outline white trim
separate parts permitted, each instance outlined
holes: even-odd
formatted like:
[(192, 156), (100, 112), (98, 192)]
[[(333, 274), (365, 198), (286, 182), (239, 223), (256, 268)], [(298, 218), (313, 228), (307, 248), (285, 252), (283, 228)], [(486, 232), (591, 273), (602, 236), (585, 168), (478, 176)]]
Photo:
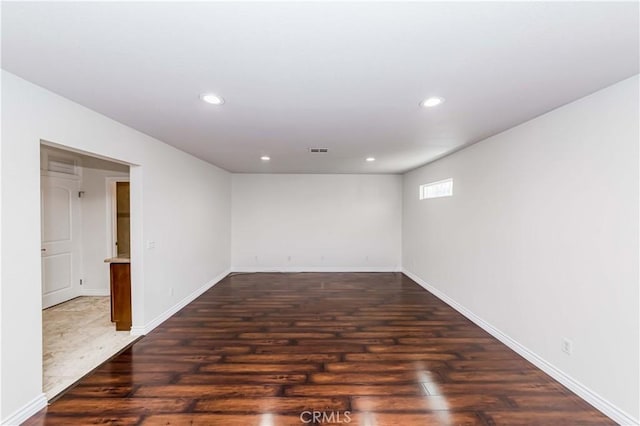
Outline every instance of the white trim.
[(131, 289), (132, 323), (135, 328), (139, 324), (144, 324), (145, 300), (145, 291), (144, 268), (145, 252), (143, 248), (144, 222), (143, 209), (144, 211), (143, 177), (144, 167), (131, 165), (129, 169), (130, 187), (130, 232), (131, 268)]
[(228, 275), (231, 271), (227, 270), (222, 273), (213, 279), (194, 291), (190, 294), (158, 316), (143, 326), (133, 326), (131, 329), (131, 335), (138, 336), (147, 334), (198, 297), (206, 291), (218, 283)]
[(361, 267), (340, 267), (304, 266), (297, 267), (291, 266), (250, 266), (246, 267), (239, 266), (235, 267), (231, 267), (231, 272), (253, 273), (262, 272), (285, 272), (289, 273), (298, 272), (402, 272), (401, 268), (396, 266), (384, 267), (363, 266)]
[(402, 272), (418, 284), (467, 318), (550, 376), (607, 416), (621, 425), (639, 425), (639, 421), (598, 394), (512, 338), (478, 316), (442, 292), (421, 279), (416, 275), (404, 269)]
[(47, 401), (46, 396), (43, 392), (2, 421), (1, 425), (12, 426), (17, 426), (24, 422), (39, 411), (47, 406)]
[(100, 289), (86, 288), (82, 288), (80, 292), (81, 297), (82, 296), (110, 296), (110, 290), (108, 289)]

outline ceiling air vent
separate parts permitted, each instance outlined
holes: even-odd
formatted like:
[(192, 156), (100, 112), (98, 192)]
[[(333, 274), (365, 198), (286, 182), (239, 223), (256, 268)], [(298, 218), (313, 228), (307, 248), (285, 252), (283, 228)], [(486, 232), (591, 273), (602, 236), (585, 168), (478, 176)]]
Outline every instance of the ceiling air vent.
[(54, 157), (50, 156), (48, 158), (48, 171), (65, 174), (72, 175), (78, 175), (78, 165), (76, 160), (71, 158)]
[(309, 148), (309, 151), (312, 153), (327, 153), (328, 151), (328, 149), (326, 148)]

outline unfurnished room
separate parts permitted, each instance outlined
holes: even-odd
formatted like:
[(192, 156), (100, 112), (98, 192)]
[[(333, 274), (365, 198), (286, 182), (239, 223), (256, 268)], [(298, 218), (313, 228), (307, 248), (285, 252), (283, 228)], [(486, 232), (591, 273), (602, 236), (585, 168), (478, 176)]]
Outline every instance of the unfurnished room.
[(355, 425), (365, 426), (462, 425), (639, 425), (640, 417), (640, 2), (560, 2), (123, 1), (1, 1), (0, 292), (0, 425), (219, 425), (226, 426)]

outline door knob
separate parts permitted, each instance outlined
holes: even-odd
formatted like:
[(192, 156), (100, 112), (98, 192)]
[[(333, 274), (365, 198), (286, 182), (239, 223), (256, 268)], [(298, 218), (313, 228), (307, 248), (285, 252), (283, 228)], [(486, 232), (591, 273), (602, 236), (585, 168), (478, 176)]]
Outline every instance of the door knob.
[(46, 250), (46, 248), (41, 248), (41, 252), (45, 252)]

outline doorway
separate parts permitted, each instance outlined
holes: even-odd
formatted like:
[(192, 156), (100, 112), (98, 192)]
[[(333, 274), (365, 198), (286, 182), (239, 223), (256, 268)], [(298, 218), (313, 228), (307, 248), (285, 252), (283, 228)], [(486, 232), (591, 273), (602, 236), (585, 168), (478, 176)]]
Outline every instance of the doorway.
[(125, 182), (116, 182), (116, 249), (117, 257), (123, 257), (130, 258), (130, 194), (129, 181)]
[(109, 204), (111, 212), (111, 226), (110, 230), (111, 246), (111, 255), (115, 258), (130, 258), (131, 249), (130, 244), (130, 185), (128, 177), (119, 177), (115, 178), (108, 178), (107, 181), (109, 198)]
[[(114, 256), (130, 256), (129, 167), (123, 164), (42, 144), (41, 151), (42, 295), (43, 299), (43, 390), (49, 400), (53, 398), (93, 369), (136, 339), (129, 331), (117, 331), (112, 316), (112, 303), (109, 266), (105, 261)], [(122, 250), (114, 253), (112, 247), (114, 239)], [(117, 198), (112, 198), (111, 182), (118, 183), (114, 188)]]

